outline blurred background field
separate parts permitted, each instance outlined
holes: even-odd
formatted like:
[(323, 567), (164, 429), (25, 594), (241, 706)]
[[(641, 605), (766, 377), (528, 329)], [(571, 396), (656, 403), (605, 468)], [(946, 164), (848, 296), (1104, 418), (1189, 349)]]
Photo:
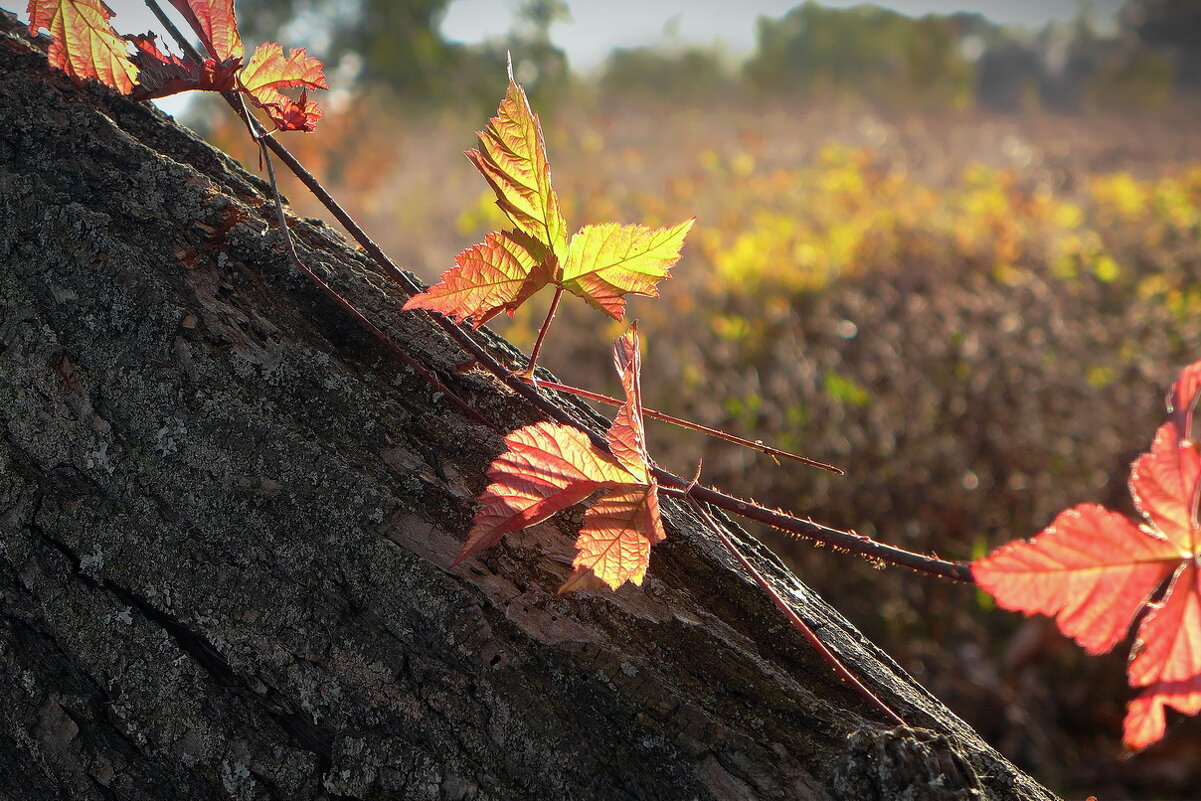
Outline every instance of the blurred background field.
[[(652, 430), (652, 454), (666, 467), (688, 475), (703, 455), (705, 482), (908, 548), (969, 560), (1009, 539), (1034, 535), (1064, 507), (1092, 501), (1130, 512), (1126, 472), (1163, 417), (1162, 398), (1177, 369), (1201, 357), (1201, 5), (1181, 0), (1076, 4), (1066, 20), (1034, 15), (1025, 28), (996, 24), (964, 0), (964, 13), (933, 15), (917, 0), (889, 9), (805, 6), (757, 19), (747, 10), (748, 52), (681, 35), (690, 17), (672, 17), (657, 45), (627, 46), (583, 72), (557, 43), (555, 30), (590, 4), (535, 0), (506, 7), (506, 25), (482, 41), (457, 44), (443, 28), (447, 2), (245, 0), (238, 8), (260, 37), (307, 44), (330, 62), (334, 85), (319, 132), (286, 141), (397, 261), (432, 282), (460, 251), (505, 224), (482, 180), (462, 155), (503, 94), (506, 49), (540, 109), (556, 185), (570, 226), (613, 220), (665, 225), (696, 214), (699, 221), (661, 298), (630, 303), (645, 335), (644, 392), (648, 405), (839, 464), (844, 478), (801, 469), (670, 429)], [(803, 578), (1007, 756), (1068, 798), (1196, 798), (1201, 782), (1201, 720), (1172, 718), (1166, 741), (1134, 757), (1120, 755), (1124, 648), (1107, 658), (1088, 658), (1049, 623), (997, 610), (972, 588), (867, 563), (758, 530)], [(568, 383), (617, 392), (606, 345), (622, 329), (580, 303), (564, 303), (542, 361)], [(255, 170), (257, 156), (231, 118), (200, 104), (185, 112), (190, 123)], [(496, 329), (528, 348), (545, 310), (545, 296)], [(323, 216), (296, 184), (283, 186), (298, 214)]]

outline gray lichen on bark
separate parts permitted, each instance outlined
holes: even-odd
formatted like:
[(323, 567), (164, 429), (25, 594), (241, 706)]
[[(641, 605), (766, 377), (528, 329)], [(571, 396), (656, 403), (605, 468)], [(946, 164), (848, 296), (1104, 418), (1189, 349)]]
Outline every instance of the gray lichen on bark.
[[(451, 569), (500, 437), (464, 417), (299, 276), (282, 254), (262, 182), (155, 111), (55, 73), (8, 19), (0, 28), (0, 572), (0, 796), (25, 799), (409, 798), (413, 799), (1052, 798), (1010, 765), (744, 534), (735, 533), (826, 642), (916, 729), (895, 731), (832, 675), (694, 522), (678, 508), (668, 508), (669, 541), (657, 549), (644, 587), (558, 598), (554, 591), (570, 568), (572, 515), (513, 536), (484, 557)], [(455, 391), (504, 429), (536, 419), (535, 412), (481, 371), (459, 369), (466, 358), (423, 314), (398, 312), (402, 299), (364, 257), (318, 221), (296, 220), (301, 255)], [(484, 333), (485, 344), (503, 358), (508, 346)]]

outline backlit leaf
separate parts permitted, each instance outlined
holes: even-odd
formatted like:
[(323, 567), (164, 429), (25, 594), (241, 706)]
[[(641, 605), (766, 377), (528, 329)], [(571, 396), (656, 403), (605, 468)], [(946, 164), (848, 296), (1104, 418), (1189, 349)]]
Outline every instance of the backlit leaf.
[(1132, 465), (1130, 488), (1137, 508), (1174, 547), (1179, 556), (1196, 552), (1195, 495), (1201, 473), (1201, 460), (1195, 447), (1180, 443), (1175, 423), (1166, 423), (1158, 429), (1151, 451), (1140, 456)]
[(244, 55), (244, 49), (237, 24), (233, 0), (170, 0), (172, 6), (176, 8), (197, 35), (209, 56), (218, 64), (230, 60), (241, 60)]
[(1128, 667), (1128, 676), (1132, 686), (1143, 686), (1158, 682), (1185, 681), (1201, 674), (1201, 571), (1193, 564), (1188, 564), (1177, 572), (1162, 602), (1154, 608), (1140, 626), (1135, 654)]
[(668, 276), (670, 268), (678, 261), (683, 242), (696, 219), (690, 218), (675, 226), (655, 229), (639, 225), (622, 225), (614, 223), (586, 226), (572, 237), (561, 275), (563, 288), (584, 298), (589, 304), (619, 320), (624, 317), (625, 295), (631, 293), (657, 297), (656, 283)]
[(210, 59), (200, 64), (189, 58), (179, 56), (160, 50), (154, 33), (125, 37), (136, 48), (132, 60), (138, 69), (137, 76), (138, 85), (135, 89), (134, 96), (139, 99), (154, 99), (190, 90), (225, 91), (235, 88), (235, 77), (241, 63), (234, 59), (220, 64)]
[(635, 486), (605, 493), (586, 511), (576, 544), (578, 551), (573, 563), (575, 569), (561, 588), (560, 592), (572, 590), (581, 576), (589, 572), (614, 590), (627, 581), (641, 584), (649, 563), (650, 547), (664, 538), (658, 507), (657, 486)]
[(547, 252), (539, 257), (552, 254), (560, 261), (566, 256), (567, 244), (566, 224), (560, 211), (558, 198), (551, 185), (551, 173), (538, 117), (532, 110), (524, 90), (513, 78), (510, 63), (508, 91), (498, 110), (497, 114), (479, 134), (479, 147), (468, 152), (468, 157), (492, 187), (497, 197), (497, 204), (518, 229), (543, 245)]
[(403, 309), (426, 308), (460, 320), (471, 318), (477, 328), (502, 311), (512, 314), (527, 298), (546, 285), (549, 279), (548, 271), (531, 252), (530, 238), (518, 232), (503, 231), (488, 234), (483, 242), (461, 252), (456, 258), (456, 266), (443, 274), (439, 283), (412, 297), (406, 303)]
[(35, 34), (45, 27), (53, 38), (47, 55), (52, 65), (77, 78), (93, 78), (125, 94), (131, 93), (135, 83), (137, 69), (129, 57), (129, 44), (114, 31), (109, 21), (115, 14), (100, 0), (30, 0), (28, 7), (30, 33)]
[[(254, 104), (264, 110), (280, 130), (312, 131), (322, 115), (315, 102), (308, 99), (307, 90), (328, 89), (321, 60), (308, 56), (304, 49), (293, 49), (286, 58), (279, 43), (269, 42), (258, 46), (249, 63), (240, 72), (238, 78), (240, 84)], [(298, 101), (294, 101), (279, 90), (297, 87), (303, 87)]]
[(1201, 675), (1185, 682), (1163, 682), (1150, 686), (1129, 703), (1123, 727), (1123, 741), (1126, 747), (1132, 750), (1142, 749), (1161, 739), (1166, 730), (1165, 708), (1170, 707), (1183, 714), (1194, 715), (1201, 713)]
[(475, 516), (473, 528), (454, 564), (496, 544), (504, 534), (531, 526), (583, 500), (602, 488), (619, 486), (633, 482), (633, 477), (609, 455), (595, 448), (582, 430), (561, 424), (543, 422), (517, 429), (505, 437), (506, 451), (493, 461), (487, 472), (491, 482), (480, 498), (481, 507)]
[[(514, 80), (510, 69), (508, 91), (495, 116), (479, 135), (479, 148), (466, 154), (494, 190), (498, 204), (517, 230), (490, 235), (489, 240), (460, 254), (457, 267), (442, 275), (440, 284), (411, 298), (405, 308), (428, 308), (461, 320), (471, 317), (477, 326), (504, 310), (511, 314), (529, 297), (549, 283), (583, 297), (592, 306), (619, 320), (625, 315), (625, 294), (657, 295), (656, 285), (679, 259), (681, 246), (694, 221), (690, 219), (675, 226), (656, 229), (640, 225), (603, 224), (584, 227), (569, 240), (557, 197), (551, 185), (550, 170), (541, 129), (522, 87)], [(521, 240), (527, 253), (515, 259), (496, 251), (495, 235)]]
[(473, 527), (455, 563), (498, 543), (504, 533), (528, 527), (595, 494), (599, 495), (584, 515), (572, 571), (559, 592), (606, 587), (616, 589), (629, 580), (640, 585), (649, 563), (650, 547), (665, 538), (659, 510), (658, 487), (651, 472), (642, 425), (637, 331), (633, 328), (614, 345), (615, 359), (627, 397), (607, 437), (614, 455), (599, 450), (583, 432), (571, 426), (543, 422), (517, 429), (505, 438), (506, 450), (488, 468), (490, 483), (481, 496)]
[(621, 406), (607, 435), (609, 446), (615, 458), (642, 482), (649, 483), (653, 481), (648, 470), (649, 460), (646, 446), (642, 411), (640, 381), (640, 353), (636, 322), (613, 346), (614, 362), (623, 387), (626, 403)]
[(1030, 541), (1007, 544), (971, 566), (977, 583), (992, 594), (1003, 608), (1056, 617), (1060, 629), (1092, 654), (1105, 653), (1125, 637), (1131, 622), (1160, 583), (1179, 565), (1179, 552), (1168, 543), (1139, 529), (1123, 516), (1095, 505), (1082, 505), (1061, 513), (1046, 530)]
[(1193, 414), (1201, 394), (1201, 362), (1197, 362), (1182, 370), (1177, 380), (1173, 385), (1167, 397), (1167, 405), (1172, 421), (1184, 439), (1192, 439), (1192, 423)]

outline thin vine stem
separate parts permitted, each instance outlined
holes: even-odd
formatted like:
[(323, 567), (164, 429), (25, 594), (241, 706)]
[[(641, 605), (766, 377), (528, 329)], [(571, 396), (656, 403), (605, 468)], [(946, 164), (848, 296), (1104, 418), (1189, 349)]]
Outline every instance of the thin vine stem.
[[(839, 475), (844, 475), (844, 471), (838, 467), (771, 446), (761, 441), (752, 441), (736, 435), (644, 406), (641, 410), (645, 416), (673, 425), (763, 453), (774, 458), (783, 458)], [(614, 397), (573, 386), (542, 379), (525, 378), (526, 382), (533, 383), (542, 388), (574, 395), (590, 400), (618, 407), (622, 406), (625, 402)]]
[(532, 378), (536, 367), (537, 360), (547, 333), (552, 323), (563, 294), (563, 288), (556, 286), (547, 314), (540, 328), (526, 368), (519, 376), (524, 379)]
[[(974, 582), (969, 565), (947, 561), (881, 543), (864, 536), (827, 527), (707, 487), (692, 485), (686, 495), (730, 513), (763, 523), (786, 532), (842, 548), (869, 558), (968, 583)], [(577, 428), (587, 435), (594, 446), (608, 453), (607, 441), (591, 421), (584, 422), (500, 363), (468, 330), (442, 315), (430, 312), (428, 319), (447, 333), (485, 370), (552, 420)], [(384, 273), (391, 277), (401, 290), (411, 296), (423, 290), (412, 277), (398, 267), (337, 202), (312, 174), (273, 136), (261, 140), (350, 234)], [(652, 471), (664, 489), (688, 487), (689, 481), (655, 466)], [(168, 24), (168, 29), (185, 51), (196, 52), (173, 26)], [(164, 18), (155, 0), (145, 0), (160, 19)], [(239, 104), (236, 99), (226, 96), (227, 100), (237, 113)], [(368, 322), (373, 333), (381, 329)], [(365, 318), (358, 312), (356, 319)]]
[(733, 514), (767, 525), (795, 536), (806, 538), (855, 553), (863, 557), (962, 582), (974, 583), (968, 564), (950, 561), (887, 544), (857, 533), (833, 528), (777, 510), (690, 481), (653, 465), (652, 472), (665, 494), (686, 499), (695, 499)]
[(825, 662), (830, 665), (836, 674), (886, 717), (899, 726), (908, 727), (907, 723), (846, 667), (838, 656), (833, 653), (791, 606), (783, 599), (779, 593), (730, 538), (728, 532), (715, 521), (704, 505), (691, 496), (687, 496), (688, 502), (719, 541), (734, 557), (742, 568), (754, 581), (792, 625), (808, 642)]

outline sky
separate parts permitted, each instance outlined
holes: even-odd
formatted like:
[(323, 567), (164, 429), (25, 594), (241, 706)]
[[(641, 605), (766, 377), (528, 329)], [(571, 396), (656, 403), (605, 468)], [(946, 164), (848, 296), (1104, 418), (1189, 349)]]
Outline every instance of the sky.
[[(669, 26), (682, 41), (706, 44), (721, 41), (736, 55), (752, 51), (757, 17), (762, 15), (780, 17), (803, 0), (568, 0), (572, 21), (558, 24), (550, 31), (553, 43), (565, 50), (574, 68), (586, 71), (598, 65), (611, 48), (649, 45), (662, 41)], [(876, 4), (916, 17), (931, 13), (947, 14), (962, 11), (980, 12), (994, 22), (1038, 28), (1051, 20), (1073, 20), (1083, 3), (1079, 0), (879, 0)], [(511, 27), (512, 11), (518, 0), (454, 0), (443, 23), (443, 33), (447, 38), (472, 44), (504, 33)], [(1093, 0), (1089, 5), (1100, 18), (1113, 17), (1123, 0)], [(847, 7), (860, 4), (861, 0), (824, 0), (822, 4), (829, 7)]]

